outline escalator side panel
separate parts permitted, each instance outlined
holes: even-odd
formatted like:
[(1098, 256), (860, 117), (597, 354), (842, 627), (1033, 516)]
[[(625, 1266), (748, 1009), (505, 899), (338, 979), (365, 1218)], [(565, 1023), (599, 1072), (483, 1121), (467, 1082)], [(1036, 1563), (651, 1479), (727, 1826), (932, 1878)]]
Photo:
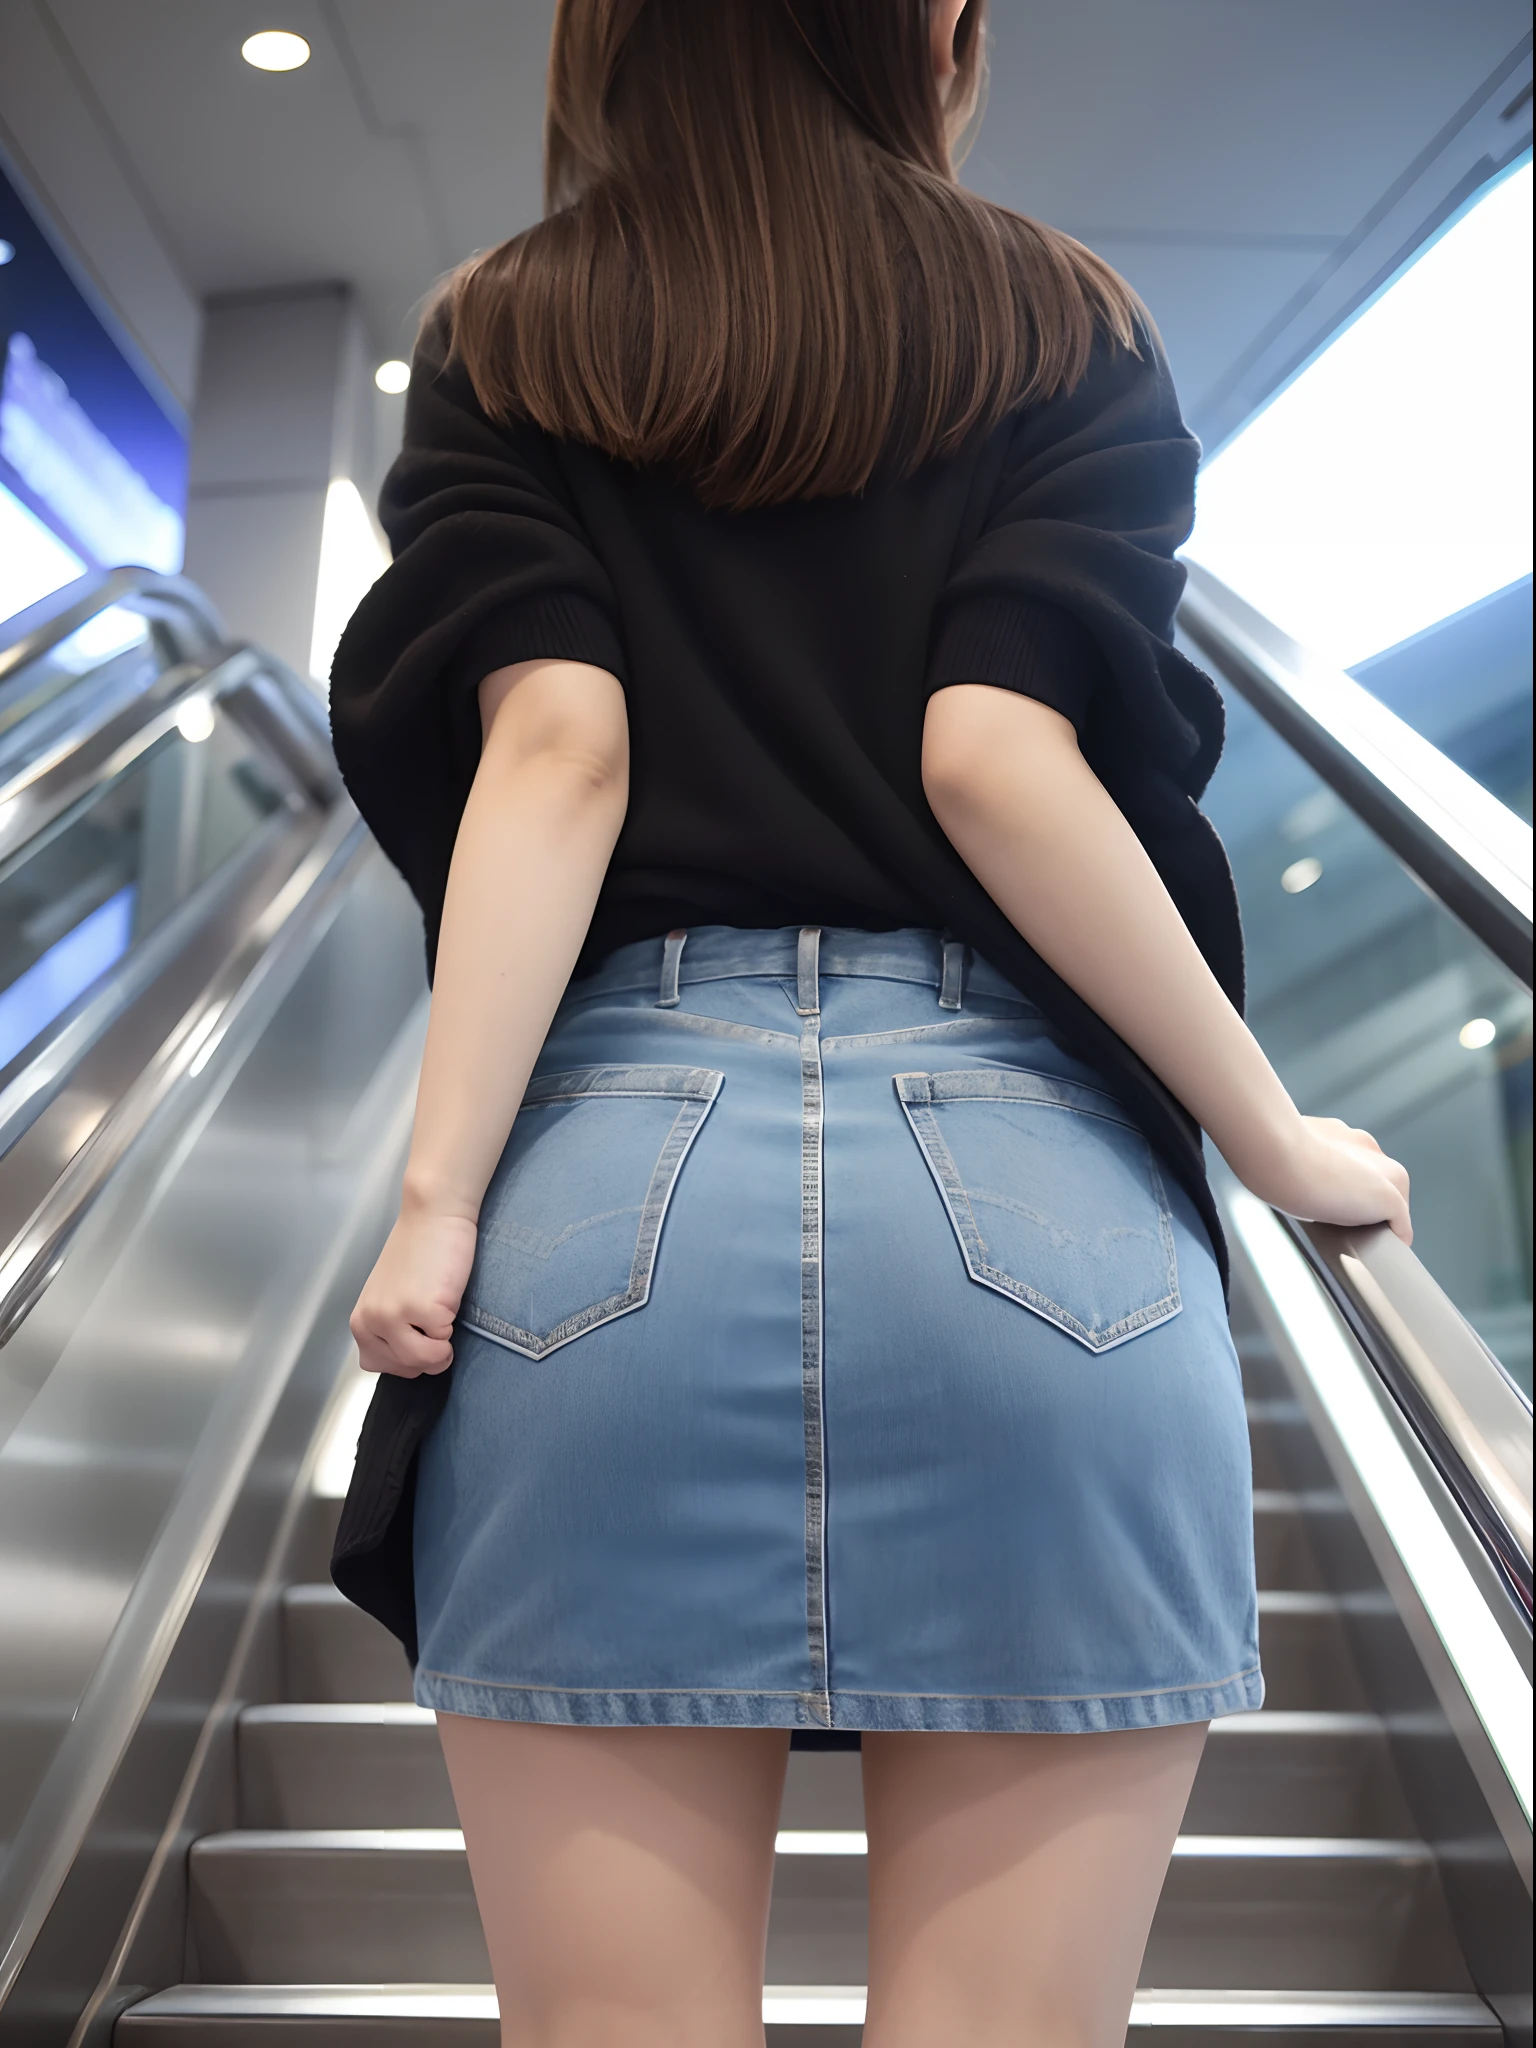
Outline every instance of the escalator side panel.
[[(18, 1878), (77, 1790), (89, 1722), (118, 1712), (128, 1741), (13, 1991), (0, 2008), (0, 2042), (62, 2042), (102, 1968), (142, 1879), (224, 1674), (284, 1506), (347, 1343), (346, 1315), (388, 1219), (413, 1085), (423, 996), (418, 918), (401, 884), (370, 849), (331, 924), (252, 1042), (226, 1041), (183, 1107), (158, 1124), (92, 1210), (57, 1278), (0, 1358), (0, 1370), (27, 1405), (0, 1451), (0, 1824)], [(114, 1658), (151, 1687), (140, 1715), (113, 1698)], [(214, 1498), (232, 1468), (244, 1475), (227, 1499)], [(0, 1876), (0, 1910), (10, 1926), (12, 1901)], [(143, 1645), (162, 1642), (158, 1669)]]

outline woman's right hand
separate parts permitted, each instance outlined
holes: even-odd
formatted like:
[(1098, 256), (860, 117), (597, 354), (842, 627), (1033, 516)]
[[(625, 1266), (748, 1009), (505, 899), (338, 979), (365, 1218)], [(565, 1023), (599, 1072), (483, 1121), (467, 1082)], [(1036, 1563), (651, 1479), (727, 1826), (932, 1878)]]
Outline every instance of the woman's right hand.
[(1278, 1157), (1266, 1160), (1254, 1174), (1240, 1173), (1250, 1190), (1286, 1213), (1307, 1220), (1350, 1226), (1386, 1222), (1405, 1243), (1413, 1242), (1409, 1205), (1409, 1177), (1404, 1166), (1384, 1153), (1374, 1137), (1335, 1118), (1299, 1117)]
[(443, 1372), (453, 1361), (451, 1338), (455, 1316), (473, 1263), (477, 1234), (475, 1222), (463, 1215), (408, 1207), (398, 1216), (349, 1321), (363, 1370), (410, 1378)]

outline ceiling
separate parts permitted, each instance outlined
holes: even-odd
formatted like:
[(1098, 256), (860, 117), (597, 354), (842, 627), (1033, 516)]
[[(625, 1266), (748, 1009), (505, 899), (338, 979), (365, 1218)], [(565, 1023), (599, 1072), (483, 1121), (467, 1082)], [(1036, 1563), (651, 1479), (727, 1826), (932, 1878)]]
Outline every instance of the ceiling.
[[(1069, 230), (1105, 254), (1141, 292), (1161, 325), (1192, 423), (1231, 366), (1509, 58), (1529, 29), (1528, 0), (993, 0), (990, 109), (964, 173), (975, 189)], [(133, 0), (39, 0), (187, 284), (198, 296), (340, 278), (354, 286), (379, 355), (407, 353), (417, 305), (441, 271), (539, 215), (542, 72), (553, 0)], [(240, 60), (239, 43), (255, 28), (297, 29), (313, 46), (312, 62), (291, 74), (259, 74)]]

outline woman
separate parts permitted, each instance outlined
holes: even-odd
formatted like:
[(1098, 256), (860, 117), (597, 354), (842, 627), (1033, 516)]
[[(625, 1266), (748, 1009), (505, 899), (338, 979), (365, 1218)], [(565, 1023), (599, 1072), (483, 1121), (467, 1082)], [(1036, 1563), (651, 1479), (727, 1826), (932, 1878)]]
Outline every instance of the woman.
[(403, 1636), (442, 1732), (510, 2044), (760, 2044), (764, 1928), (790, 1728), (862, 1730), (871, 1894), (868, 2046), (1120, 2041), (1152, 1914), (1210, 1717), (1261, 1703), (1245, 1418), (1197, 1125), (1259, 1195), (1299, 1215), (1408, 1228), (1405, 1175), (1363, 1133), (1299, 1116), (1241, 1020), (1241, 945), (1225, 858), (1195, 804), (1221, 747), (1218, 696), (1170, 644), (1196, 462), (1152, 324), (1121, 280), (1078, 244), (960, 191), (949, 151), (977, 101), (981, 0), (560, 0), (549, 80), (547, 219), (462, 272), (424, 326), (384, 515), (397, 557), (348, 630), (333, 678), (336, 750), (361, 808), (423, 903), (435, 991), (401, 1211), (352, 1319), (364, 1368), (383, 1374), (338, 1543), (337, 1578)]

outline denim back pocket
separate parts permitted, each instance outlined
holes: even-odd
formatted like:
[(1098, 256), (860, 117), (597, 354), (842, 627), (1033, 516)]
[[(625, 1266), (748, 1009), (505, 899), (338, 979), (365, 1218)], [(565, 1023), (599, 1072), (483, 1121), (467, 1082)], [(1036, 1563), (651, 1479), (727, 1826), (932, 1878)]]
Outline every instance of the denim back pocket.
[(683, 1161), (725, 1078), (721, 1072), (689, 1067), (639, 1066), (592, 1068), (540, 1077), (530, 1085), (482, 1205), (476, 1254), (459, 1320), (525, 1356), (539, 1359), (601, 1323), (642, 1306), (648, 1298), (661, 1228)]
[(1151, 1148), (1114, 1099), (1091, 1086), (1013, 1068), (895, 1075), (895, 1090), (945, 1203), (971, 1279), (1010, 1297), (1051, 1322), (1094, 1352), (1104, 1351), (1179, 1312), (1181, 1305), (1170, 1208)]

